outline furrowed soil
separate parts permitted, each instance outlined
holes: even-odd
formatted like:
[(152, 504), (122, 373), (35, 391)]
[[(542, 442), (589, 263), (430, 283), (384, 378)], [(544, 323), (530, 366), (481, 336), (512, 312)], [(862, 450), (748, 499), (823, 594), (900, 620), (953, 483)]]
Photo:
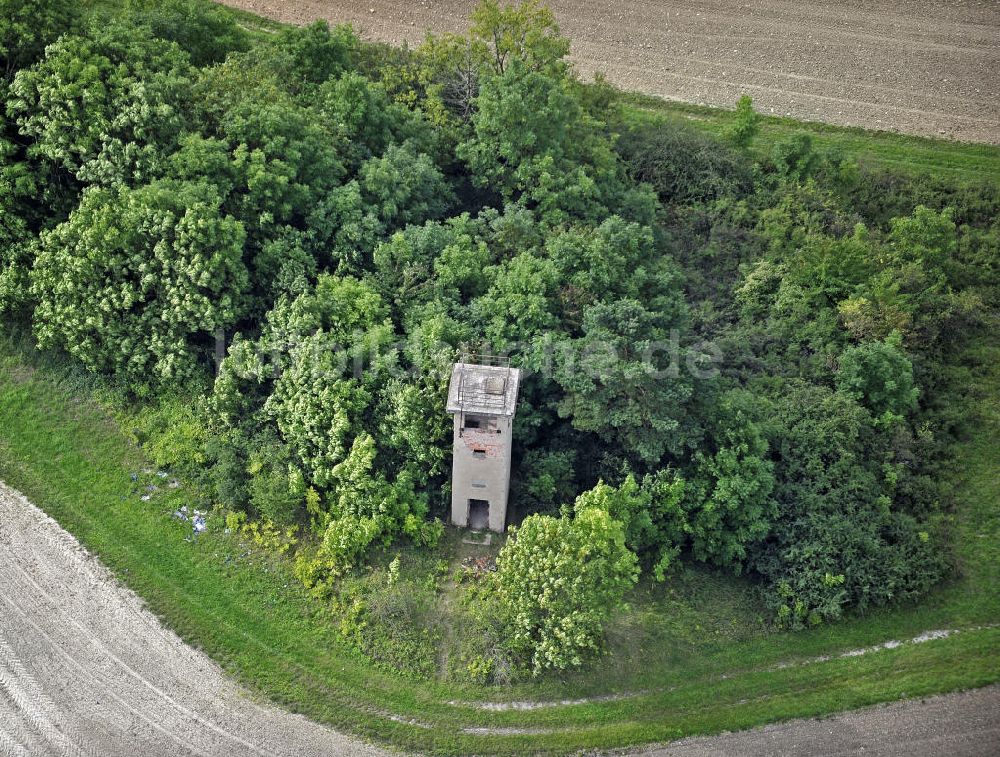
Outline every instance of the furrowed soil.
[[(548, 0), (562, 31), (572, 42), (571, 57), (585, 79), (598, 72), (623, 89), (697, 104), (731, 107), (742, 94), (751, 95), (759, 112), (827, 123), (1000, 145), (1000, 4), (993, 0), (856, 0), (832, 3), (827, 0), (659, 0), (653, 4), (636, 0)], [(475, 0), (226, 0), (225, 4), (280, 21), (303, 24), (320, 18), (353, 25), (366, 40), (419, 45), (427, 32), (464, 32)]]
[(149, 757), (184, 755), (240, 755), (306, 757), (334, 754), (373, 757), (388, 753), (258, 700), (233, 682), (206, 655), (186, 645), (146, 609), (139, 598), (116, 581), (114, 576), (53, 520), (0, 481), (0, 755), (142, 755)]

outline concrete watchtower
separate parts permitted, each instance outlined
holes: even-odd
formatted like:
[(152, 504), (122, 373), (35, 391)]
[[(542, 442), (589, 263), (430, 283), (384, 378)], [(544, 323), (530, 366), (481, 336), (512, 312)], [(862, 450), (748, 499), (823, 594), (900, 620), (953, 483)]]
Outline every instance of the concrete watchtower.
[(453, 525), (503, 532), (506, 524), (512, 444), (512, 426), (518, 392), (520, 370), (510, 367), (506, 361), (501, 365), (471, 362), (471, 358), (466, 357), (454, 365), (449, 388), (447, 409), (454, 417), (452, 496), (451, 517)]

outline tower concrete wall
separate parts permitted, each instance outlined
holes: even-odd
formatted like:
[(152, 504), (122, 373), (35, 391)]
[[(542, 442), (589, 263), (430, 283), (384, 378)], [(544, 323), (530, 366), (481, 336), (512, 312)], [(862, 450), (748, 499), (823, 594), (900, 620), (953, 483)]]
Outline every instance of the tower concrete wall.
[(492, 531), (503, 532), (506, 526), (511, 460), (512, 418), (501, 416), (488, 416), (495, 428), (487, 430), (462, 427), (465, 414), (457, 413), (454, 417), (453, 467), (452, 484), (452, 523), (462, 527), (469, 526), (470, 500), (486, 500), (489, 504), (488, 526)]

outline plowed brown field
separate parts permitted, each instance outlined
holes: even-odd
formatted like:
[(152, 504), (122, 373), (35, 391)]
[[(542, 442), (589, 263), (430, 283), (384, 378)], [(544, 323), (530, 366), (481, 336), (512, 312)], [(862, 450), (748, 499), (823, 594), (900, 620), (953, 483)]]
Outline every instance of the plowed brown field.
[[(752, 96), (759, 111), (803, 119), (922, 135), (1000, 144), (1000, 3), (995, 0), (563, 0), (548, 0), (565, 35), (572, 39), (572, 57), (584, 77), (600, 71), (621, 88), (672, 99), (729, 107), (744, 93)], [(350, 22), (367, 40), (418, 44), (427, 32), (464, 31), (475, 0), (226, 0), (227, 4), (282, 21), (303, 23), (322, 18), (338, 23)]]

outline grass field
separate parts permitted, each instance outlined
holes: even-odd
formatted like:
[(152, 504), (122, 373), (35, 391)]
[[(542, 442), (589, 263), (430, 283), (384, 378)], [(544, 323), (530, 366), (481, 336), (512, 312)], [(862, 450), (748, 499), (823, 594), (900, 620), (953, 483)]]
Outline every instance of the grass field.
[[(363, 736), (434, 753), (512, 753), (618, 747), (837, 711), (877, 702), (983, 685), (1000, 679), (1000, 541), (1000, 461), (994, 442), (1000, 432), (1000, 348), (984, 349), (973, 362), (979, 366), (969, 397), (984, 412), (975, 435), (962, 444), (955, 539), (963, 575), (920, 603), (797, 634), (753, 628), (754, 603), (740, 600), (731, 579), (694, 571), (685, 572), (666, 588), (642, 586), (635, 607), (660, 606), (656, 624), (637, 611), (611, 630), (613, 653), (585, 673), (498, 689), (411, 680), (373, 668), (363, 657), (342, 645), (330, 617), (298, 588), (285, 559), (262, 556), (212, 522), (213, 532), (193, 543), (184, 540), (185, 528), (168, 515), (181, 504), (201, 501), (190, 488), (166, 490), (144, 503), (132, 473), (141, 475), (146, 463), (98, 403), (89, 398), (71, 372), (53, 366), (8, 331), (0, 341), (0, 477), (29, 496), (100, 557), (189, 643), (203, 649), (246, 685), (293, 710)], [(528, 710), (483, 710), (474, 705), (481, 701), (574, 699), (614, 693), (618, 698)], [(843, 658), (841, 652), (894, 640), (906, 640), (932, 629), (960, 630), (945, 638)]]

